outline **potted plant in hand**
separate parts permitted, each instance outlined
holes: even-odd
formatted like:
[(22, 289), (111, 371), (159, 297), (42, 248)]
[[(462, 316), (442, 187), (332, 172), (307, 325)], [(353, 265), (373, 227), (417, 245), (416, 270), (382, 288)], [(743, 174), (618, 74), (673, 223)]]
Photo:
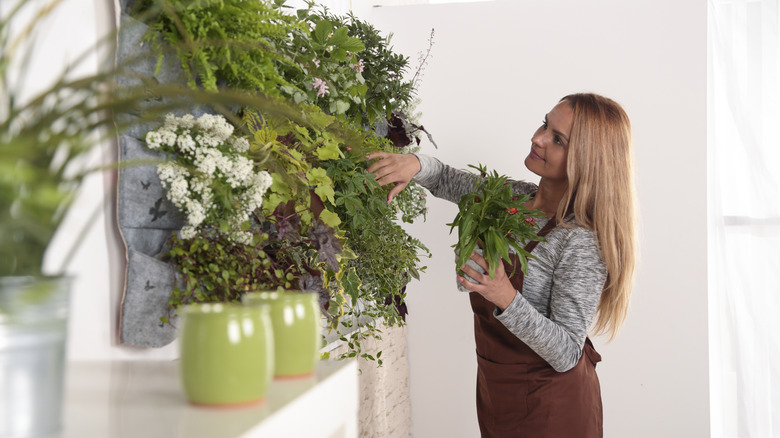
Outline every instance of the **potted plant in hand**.
[[(530, 199), (530, 195), (514, 193), (511, 181), (505, 175), (500, 175), (495, 171), (488, 172), (484, 165), (468, 165), (480, 173), (474, 176), (475, 190), (463, 196), (457, 205), (459, 210), (451, 225), (450, 234), (457, 226), (458, 230), (458, 242), (454, 244), (458, 274), (465, 277), (470, 281), (475, 281), (460, 270), (461, 266), (468, 264), (479, 272), (485, 271), (469, 258), (473, 251), (482, 254), (488, 263), (490, 277), (494, 278), (497, 269), (501, 268), (501, 259), (514, 265), (510, 257), (510, 252), (516, 255), (523, 273), (527, 273), (527, 259), (532, 256), (523, 247), (527, 241), (544, 240), (536, 234), (537, 228), (535, 218), (545, 216), (541, 211), (527, 208), (526, 204)], [(469, 292), (464, 288), (458, 283), (459, 290)]]

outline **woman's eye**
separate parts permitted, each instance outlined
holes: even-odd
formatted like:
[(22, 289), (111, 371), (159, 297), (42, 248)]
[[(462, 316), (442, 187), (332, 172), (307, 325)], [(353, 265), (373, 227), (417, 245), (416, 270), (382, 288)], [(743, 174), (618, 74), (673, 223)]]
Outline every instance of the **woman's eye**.
[(546, 120), (543, 120), (542, 124), (542, 128), (547, 130), (548, 124)]
[(555, 136), (554, 139), (555, 143), (561, 145), (563, 145), (563, 143), (560, 137), (559, 136)]

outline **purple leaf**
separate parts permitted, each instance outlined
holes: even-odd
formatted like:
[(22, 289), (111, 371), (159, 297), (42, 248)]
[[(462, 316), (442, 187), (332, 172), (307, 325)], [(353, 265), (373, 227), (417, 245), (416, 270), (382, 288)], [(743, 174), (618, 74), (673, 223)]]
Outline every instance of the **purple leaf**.
[(342, 250), (338, 239), (335, 235), (333, 229), (319, 220), (314, 220), (307, 236), (312, 240), (314, 246), (318, 251), (319, 260), (325, 262), (328, 267), (335, 272), (339, 271), (338, 255)]
[(310, 273), (300, 277), (299, 283), (301, 290), (310, 291), (317, 293), (321, 310), (326, 315), (329, 307), (330, 299), (330, 295), (327, 289), (324, 289), (320, 271), (313, 271), (315, 274)]
[(409, 125), (404, 114), (399, 112), (393, 112), (388, 122), (388, 129), (387, 138), (391, 140), (395, 146), (400, 148), (408, 146), (412, 142), (413, 138), (409, 132)]
[(408, 314), (408, 310), (406, 302), (402, 299), (406, 289), (405, 285), (398, 294), (393, 294), (386, 296), (385, 301), (385, 305), (388, 306), (392, 304), (396, 307), (398, 314), (402, 319), (405, 322), (406, 315)]
[(287, 237), (288, 240), (293, 241), (297, 241), (300, 237), (300, 228), (301, 218), (295, 211), (294, 204), (294, 200), (287, 203), (280, 203), (273, 212), (272, 216), (276, 218), (276, 225), (279, 241)]

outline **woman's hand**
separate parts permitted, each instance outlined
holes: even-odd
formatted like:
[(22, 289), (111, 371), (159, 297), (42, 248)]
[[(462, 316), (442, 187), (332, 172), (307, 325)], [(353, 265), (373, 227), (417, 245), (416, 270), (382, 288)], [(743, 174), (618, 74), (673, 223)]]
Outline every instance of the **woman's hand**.
[(483, 256), (477, 253), (472, 253), (470, 258), (486, 271), (485, 275), (479, 272), (467, 265), (462, 265), (461, 270), (480, 284), (473, 283), (458, 275), (458, 281), (467, 289), (478, 293), (504, 311), (512, 302), (517, 294), (509, 279), (502, 263), (500, 263), (493, 279), (490, 279), (487, 261)]
[(381, 185), (385, 185), (391, 183), (395, 183), (395, 185), (388, 194), (387, 202), (390, 203), (394, 197), (406, 187), (414, 176), (420, 171), (421, 166), (417, 157), (412, 154), (395, 154), (383, 152), (375, 152), (365, 155), (367, 159), (379, 159), (367, 168), (367, 172), (376, 174), (375, 180)]

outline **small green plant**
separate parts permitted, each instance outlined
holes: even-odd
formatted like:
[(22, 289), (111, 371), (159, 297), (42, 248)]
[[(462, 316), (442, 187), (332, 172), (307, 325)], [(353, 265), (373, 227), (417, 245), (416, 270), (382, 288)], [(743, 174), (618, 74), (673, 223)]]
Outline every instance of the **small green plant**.
[(474, 175), (475, 190), (463, 196), (458, 204), (459, 210), (451, 225), (450, 234), (457, 226), (458, 230), (458, 241), (454, 246), (457, 256), (456, 267), (464, 266), (478, 244), (488, 264), (490, 276), (492, 279), (502, 259), (510, 263), (510, 250), (516, 254), (520, 260), (522, 272), (527, 274), (527, 260), (531, 255), (523, 248), (524, 242), (543, 239), (536, 234), (537, 227), (535, 218), (544, 216), (543, 211), (528, 209), (525, 205), (530, 199), (529, 195), (514, 193), (509, 178), (494, 171), (490, 172), (482, 165), (468, 165), (478, 171), (479, 175)]

